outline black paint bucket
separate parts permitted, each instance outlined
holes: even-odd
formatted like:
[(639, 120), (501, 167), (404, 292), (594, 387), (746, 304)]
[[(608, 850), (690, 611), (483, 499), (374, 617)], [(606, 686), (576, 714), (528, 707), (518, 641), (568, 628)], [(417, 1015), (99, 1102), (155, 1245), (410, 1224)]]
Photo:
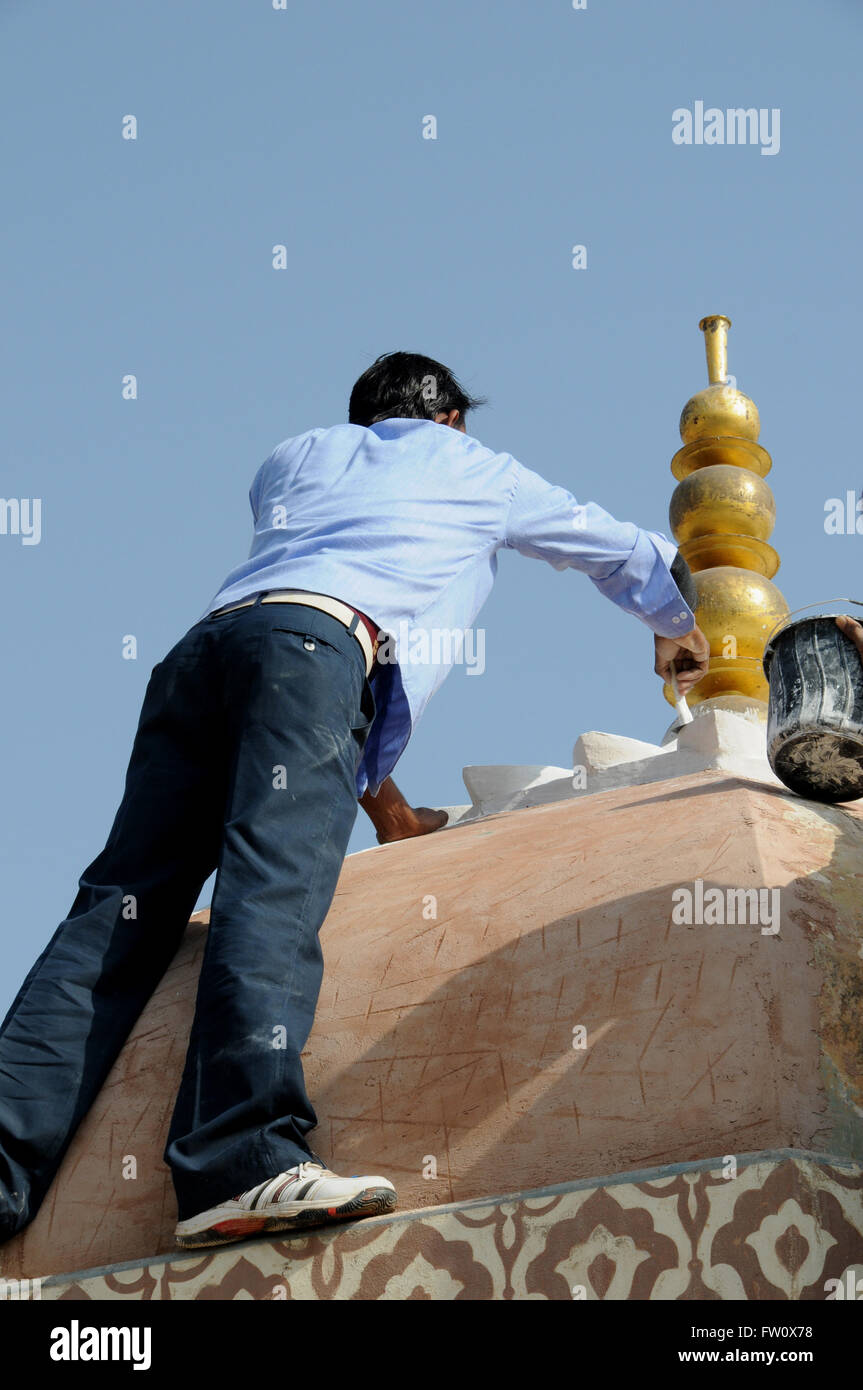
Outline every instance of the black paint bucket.
[[(771, 768), (786, 786), (804, 798), (826, 802), (849, 801), (863, 796), (863, 663), (853, 642), (836, 625), (834, 616), (820, 614), (789, 621), (771, 635), (764, 652), (763, 667), (769, 683), (767, 754)], [(836, 613), (848, 612), (853, 600), (836, 600)]]

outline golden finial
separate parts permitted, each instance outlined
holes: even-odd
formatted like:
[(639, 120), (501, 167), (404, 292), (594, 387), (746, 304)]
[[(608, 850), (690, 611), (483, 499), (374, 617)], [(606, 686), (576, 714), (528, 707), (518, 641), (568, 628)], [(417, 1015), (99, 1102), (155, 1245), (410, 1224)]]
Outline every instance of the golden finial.
[[(681, 447), (670, 466), (679, 482), (672, 496), (669, 515), (672, 533), (692, 572), (698, 593), (696, 620), (711, 644), (709, 671), (687, 697), (692, 706), (708, 701), (734, 705), (741, 696), (765, 718), (768, 687), (760, 664), (765, 642), (774, 624), (789, 611), (783, 595), (771, 581), (779, 566), (779, 556), (767, 542), (776, 520), (772, 491), (763, 480), (771, 468), (771, 457), (758, 443), (760, 420), (756, 405), (728, 376), (728, 331), (732, 323), (725, 315), (702, 317), (698, 327), (704, 333), (709, 385), (686, 402), (680, 420)], [(673, 691), (665, 685), (665, 698), (673, 705)]]

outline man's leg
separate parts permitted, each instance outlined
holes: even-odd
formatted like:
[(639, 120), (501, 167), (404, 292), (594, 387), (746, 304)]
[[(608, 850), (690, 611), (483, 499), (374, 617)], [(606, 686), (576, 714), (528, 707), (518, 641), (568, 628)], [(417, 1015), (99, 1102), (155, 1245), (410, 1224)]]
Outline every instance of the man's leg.
[(0, 1240), (8, 1238), (34, 1218), (79, 1123), (91, 1105), (143, 1007), (173, 957), (201, 887), (215, 865), (220, 837), (225, 778), (209, 735), (213, 727), (212, 689), (202, 657), (205, 642), (199, 625), (152, 671), (127, 772), (124, 795), (104, 850), (83, 873), (72, 909), (26, 977), (0, 1029)]
[(181, 1222), (313, 1156), (305, 1138), (317, 1122), (304, 1083), (300, 1054), (311, 1029), (323, 971), (318, 933), (331, 902), (357, 810), (356, 769), (374, 709), (360, 646), (335, 619), (309, 609), (274, 603), (212, 620), (225, 625), (220, 656), (225, 661), (232, 759), (221, 854), (189, 1048), (165, 1154), (173, 1173)]

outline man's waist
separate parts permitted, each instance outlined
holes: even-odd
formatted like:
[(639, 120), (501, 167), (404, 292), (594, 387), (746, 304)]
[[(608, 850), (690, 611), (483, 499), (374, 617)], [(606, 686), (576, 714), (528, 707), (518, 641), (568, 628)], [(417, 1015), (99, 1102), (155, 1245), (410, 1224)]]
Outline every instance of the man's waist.
[(285, 589), (259, 592), (212, 611), (207, 617), (216, 617), (261, 603), (285, 603), (306, 606), (329, 614), (339, 620), (357, 640), (365, 655), (368, 676), (373, 668), (379, 643), (377, 626), (367, 614), (340, 599), (306, 590)]

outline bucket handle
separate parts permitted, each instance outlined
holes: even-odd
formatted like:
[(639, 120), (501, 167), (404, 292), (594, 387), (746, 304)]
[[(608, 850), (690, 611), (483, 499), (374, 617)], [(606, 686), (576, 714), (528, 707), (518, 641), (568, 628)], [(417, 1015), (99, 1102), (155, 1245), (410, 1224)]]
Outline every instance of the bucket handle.
[(804, 612), (808, 609), (834, 603), (851, 604), (863, 608), (863, 602), (845, 597), (840, 597), (828, 600), (818, 601), (799, 607), (785, 615), (775, 624), (766, 641), (764, 651), (765, 656), (775, 636), (789, 624), (791, 619), (797, 614)]

